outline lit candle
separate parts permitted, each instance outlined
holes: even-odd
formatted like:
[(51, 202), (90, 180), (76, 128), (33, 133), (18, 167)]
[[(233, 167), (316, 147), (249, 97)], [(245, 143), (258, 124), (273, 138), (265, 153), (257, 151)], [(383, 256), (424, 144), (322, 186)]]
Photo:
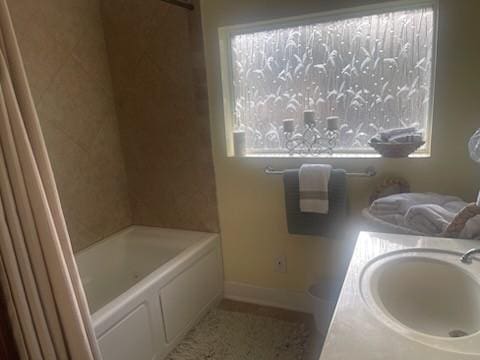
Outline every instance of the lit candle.
[(286, 119), (284, 120), (283, 121), (283, 131), (286, 133), (293, 133), (295, 129), (294, 119)]
[(236, 156), (244, 156), (246, 153), (246, 136), (245, 131), (238, 130), (233, 132), (234, 150), (235, 157)]
[(332, 117), (327, 117), (327, 130), (332, 131), (337, 131), (339, 128), (339, 117), (335, 116), (330, 116)]
[(304, 111), (304, 122), (305, 126), (309, 127), (313, 127), (315, 124), (315, 112), (311, 110), (306, 110), (308, 111)]

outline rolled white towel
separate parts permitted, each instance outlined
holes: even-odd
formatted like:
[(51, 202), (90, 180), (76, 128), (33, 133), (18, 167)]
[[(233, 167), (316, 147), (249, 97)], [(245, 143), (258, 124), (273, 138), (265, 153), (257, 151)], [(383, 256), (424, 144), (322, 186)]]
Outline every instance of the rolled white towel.
[(428, 235), (438, 235), (443, 233), (454, 218), (457, 213), (448, 210), (440, 205), (430, 204), (414, 205), (408, 210), (405, 216), (405, 225), (412, 229)]
[(458, 199), (456, 200), (447, 202), (442, 205), (442, 207), (449, 211), (454, 213), (457, 214), (468, 205), (468, 203), (460, 199)]
[(404, 128), (396, 128), (379, 132), (380, 138), (385, 142), (389, 142), (392, 138), (400, 135), (409, 134), (413, 134), (418, 132), (416, 127), (408, 127)]
[(381, 198), (373, 202), (370, 208), (370, 212), (374, 215), (378, 216), (392, 214), (397, 214), (404, 215), (412, 206), (424, 204), (430, 204), (443, 205), (447, 203), (458, 201), (462, 201), (459, 197), (444, 195), (433, 193), (403, 193), (401, 194), (396, 194)]
[(419, 142), (423, 141), (423, 137), (422, 133), (418, 132), (414, 132), (414, 133), (401, 134), (401, 135), (394, 136), (390, 138), (389, 142), (394, 143), (412, 143)]
[(388, 214), (384, 215), (377, 215), (376, 217), (384, 221), (395, 225), (404, 227), (405, 225), (405, 219), (404, 215), (396, 214)]

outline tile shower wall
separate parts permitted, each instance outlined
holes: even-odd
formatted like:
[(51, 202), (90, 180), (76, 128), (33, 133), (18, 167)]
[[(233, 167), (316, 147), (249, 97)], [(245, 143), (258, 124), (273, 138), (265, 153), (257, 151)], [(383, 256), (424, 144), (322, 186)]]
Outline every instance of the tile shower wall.
[(121, 132), (122, 143), (125, 155), (134, 223), (138, 224), (206, 231), (218, 231), (217, 211), (214, 174), (210, 138), (208, 103), (199, 3), (193, 12), (171, 5), (159, 0), (102, 0), (103, 17)]
[(8, 0), (31, 86), (49, 151), (74, 249), (79, 250), (132, 223), (125, 169), (121, 151), (113, 95), (98, 0)]

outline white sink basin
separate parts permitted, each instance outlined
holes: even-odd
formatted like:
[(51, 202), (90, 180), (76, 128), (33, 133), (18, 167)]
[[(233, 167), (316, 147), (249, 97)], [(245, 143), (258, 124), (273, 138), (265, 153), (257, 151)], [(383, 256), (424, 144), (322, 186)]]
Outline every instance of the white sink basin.
[(432, 250), (412, 250), (390, 253), (373, 260), (365, 268), (361, 277), (361, 285), (362, 297), (369, 307), (380, 320), (401, 334), (429, 345), (453, 351), (457, 349), (463, 351), (465, 342), (472, 341), (473, 336), (480, 334), (480, 282), (478, 277), (480, 273), (480, 263), (475, 259), (471, 265), (464, 264), (459, 261), (461, 254)]
[(380, 303), (389, 314), (406, 326), (418, 331), (431, 335), (442, 337), (451, 337), (452, 332), (458, 333), (473, 334), (480, 330), (480, 288), (477, 282), (467, 273), (456, 266), (449, 263), (424, 257), (404, 257), (387, 262), (377, 269), (374, 275), (372, 284), (376, 289), (376, 301)]

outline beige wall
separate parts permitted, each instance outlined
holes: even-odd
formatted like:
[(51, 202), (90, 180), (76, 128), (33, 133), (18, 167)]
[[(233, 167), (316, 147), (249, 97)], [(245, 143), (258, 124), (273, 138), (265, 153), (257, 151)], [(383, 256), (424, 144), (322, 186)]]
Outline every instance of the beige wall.
[(79, 250), (108, 235), (132, 223), (128, 200), (126, 177), (119, 140), (113, 96), (98, 0), (8, 0), (31, 86), (49, 151), (74, 249)]
[[(303, 161), (290, 159), (282, 160), (226, 158), (222, 96), (217, 28), (223, 26), (315, 12), (337, 8), (375, 2), (354, 0), (244, 0), (240, 1), (202, 0), (202, 7), (205, 37), (212, 131), (220, 220), (222, 231), (226, 280), (276, 288), (303, 289), (315, 278), (338, 278), (342, 276), (354, 238), (344, 243), (328, 239), (288, 235), (285, 221), (282, 180), (278, 177), (270, 177), (263, 174), (263, 168), (269, 164), (279, 168), (297, 168)], [(458, 195), (472, 201), (480, 187), (480, 167), (469, 160), (466, 148), (466, 141), (474, 130), (480, 126), (480, 111), (478, 105), (480, 96), (480, 31), (478, 26), (479, 0), (441, 0), (436, 92), (433, 131), (432, 157), (427, 159), (407, 159), (395, 160), (373, 159), (343, 159), (327, 161), (337, 167), (357, 172), (372, 164), (380, 172), (376, 179), (349, 179), (350, 197), (354, 214), (367, 205), (368, 196), (387, 175), (401, 175), (410, 182), (414, 191), (433, 191)], [(288, 272), (283, 274), (273, 272), (273, 257), (287, 254)]]
[(194, 12), (170, 5), (160, 0), (102, 0), (103, 17), (112, 72), (124, 152), (126, 161), (134, 223), (154, 226), (218, 232), (218, 223), (212, 153), (211, 149), (207, 91), (199, 5)]

